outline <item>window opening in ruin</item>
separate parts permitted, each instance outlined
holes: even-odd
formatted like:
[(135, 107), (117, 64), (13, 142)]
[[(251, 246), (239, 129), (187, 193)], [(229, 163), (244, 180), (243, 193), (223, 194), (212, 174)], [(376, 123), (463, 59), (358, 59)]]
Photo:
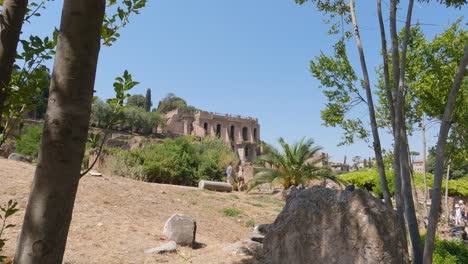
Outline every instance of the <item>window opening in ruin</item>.
[(249, 155), (249, 151), (248, 146), (245, 146), (244, 151), (244, 155), (246, 159)]
[(233, 124), (230, 129), (230, 133), (231, 141), (235, 141), (235, 128)]
[(243, 139), (243, 141), (248, 141), (248, 128), (246, 127), (244, 127), (242, 131)]
[(208, 130), (208, 122), (207, 124), (205, 121), (204, 126), (205, 134)]
[(257, 128), (254, 128), (253, 135), (254, 141), (257, 141)]
[(217, 124), (216, 131), (216, 136), (220, 137), (221, 135), (221, 124)]

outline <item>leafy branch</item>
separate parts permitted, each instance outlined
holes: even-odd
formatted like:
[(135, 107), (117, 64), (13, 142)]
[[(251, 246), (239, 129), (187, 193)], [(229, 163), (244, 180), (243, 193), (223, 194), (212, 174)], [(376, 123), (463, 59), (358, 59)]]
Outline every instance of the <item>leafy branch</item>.
[[(5, 230), (11, 228), (15, 227), (15, 225), (11, 224), (7, 224), (7, 219), (18, 211), (19, 209), (16, 208), (18, 203), (12, 200), (9, 200), (5, 207), (4, 207), (0, 205), (0, 220), (2, 220), (2, 224), (0, 228), (0, 254), (1, 254), (2, 251), (5, 244), (7, 240), (2, 238), (2, 236)], [(0, 256), (0, 263), (4, 263), (3, 262), (6, 258), (6, 256), (1, 255)]]

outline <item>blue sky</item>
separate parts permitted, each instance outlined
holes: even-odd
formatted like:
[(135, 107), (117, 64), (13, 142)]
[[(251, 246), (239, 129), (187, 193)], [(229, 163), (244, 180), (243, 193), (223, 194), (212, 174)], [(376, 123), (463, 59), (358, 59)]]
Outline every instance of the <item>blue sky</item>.
[[(291, 142), (305, 136), (311, 137), (329, 153), (333, 160), (342, 161), (344, 156), (373, 156), (373, 151), (362, 141), (351, 146), (337, 147), (342, 133), (340, 129), (321, 127), (320, 110), (324, 108), (325, 99), (316, 80), (308, 72), (309, 61), (321, 51), (328, 51), (334, 39), (327, 35), (328, 26), (322, 22), (322, 16), (309, 4), (301, 6), (294, 4), (294, 0), (204, 0), (192, 1), (150, 0), (140, 15), (132, 17), (130, 23), (121, 32), (121, 38), (111, 47), (102, 47), (100, 55), (96, 83), (97, 95), (102, 98), (113, 97), (112, 83), (115, 77), (121, 75), (126, 68), (140, 84), (132, 92), (142, 94), (151, 87), (154, 105), (168, 93), (173, 93), (187, 100), (189, 104), (208, 111), (246, 115), (259, 118), (262, 139), (273, 144), (280, 136)], [(371, 84), (375, 84), (375, 68), (381, 61), (379, 54), (380, 40), (375, 1), (358, 1), (356, 10), (369, 70), (372, 76)], [(413, 20), (423, 22), (423, 29), (429, 38), (446, 28), (466, 12), (467, 8), (461, 10), (449, 9), (437, 4), (415, 4)], [(41, 17), (35, 19), (32, 24), (25, 25), (23, 37), (30, 34), (47, 35), (53, 27), (59, 27), (62, 1), (49, 2)], [(419, 135), (410, 141), (412, 150), (421, 151)], [(381, 130), (383, 148), (390, 148), (391, 138)], [(434, 127), (428, 139), (429, 145), (435, 144), (437, 131)], [(357, 63), (357, 50), (353, 46), (348, 49), (353, 60)], [(367, 122), (368, 118), (364, 110), (355, 114)], [(405, 14), (403, 8), (399, 13), (399, 20), (404, 21)], [(382, 2), (385, 10), (388, 5), (388, 0)], [(359, 66), (355, 69), (361, 75)], [(384, 16), (388, 17), (386, 10)]]

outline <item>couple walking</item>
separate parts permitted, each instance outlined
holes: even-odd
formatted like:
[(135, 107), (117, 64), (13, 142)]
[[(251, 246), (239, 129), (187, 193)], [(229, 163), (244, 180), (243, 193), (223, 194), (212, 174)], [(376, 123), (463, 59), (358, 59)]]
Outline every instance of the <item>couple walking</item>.
[[(238, 191), (242, 191), (241, 190), (244, 185), (243, 169), (240, 163), (239, 163), (237, 167), (237, 177), (238, 187)], [(230, 162), (228, 167), (226, 171), (227, 179), (227, 183), (229, 183), (232, 185), (234, 185), (234, 180), (232, 175), (233, 171), (232, 162)]]

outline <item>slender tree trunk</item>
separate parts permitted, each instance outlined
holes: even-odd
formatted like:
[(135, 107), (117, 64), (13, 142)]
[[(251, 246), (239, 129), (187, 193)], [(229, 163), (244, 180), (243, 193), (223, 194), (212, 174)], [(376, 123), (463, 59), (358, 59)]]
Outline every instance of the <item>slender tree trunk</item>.
[(5, 102), (9, 91), (9, 86), (19, 40), (28, 2), (27, 0), (4, 0), (2, 12), (0, 20), (0, 95), (0, 127), (1, 124)]
[(20, 237), (14, 263), (19, 264), (28, 264), (39, 263), (43, 264), (62, 263), (67, 237), (80, 176), (80, 170), (85, 148), (88, 131), (97, 62), (100, 45), (101, 28), (105, 9), (105, 0), (65, 0), (62, 13), (62, 18), (48, 104), (37, 167)]
[(426, 135), (425, 114), (423, 114), (422, 121), (422, 130), (423, 150), (423, 170), (424, 190), (424, 200), (423, 198), (424, 205), (424, 209), (425, 217), (428, 217), (427, 203), (428, 195), (427, 177), (426, 172), (427, 151), (426, 140)]
[(379, 172), (380, 181), (382, 189), (383, 196), (386, 204), (391, 207), (392, 205), (387, 180), (385, 175), (385, 171), (382, 154), (380, 141), (375, 114), (371, 88), (368, 73), (363, 49), (360, 37), (358, 25), (354, 9), (354, 1), (350, 0), (349, 4), (351, 12), (353, 27), (354, 25), (354, 33), (360, 57), (360, 61), (363, 73), (364, 81), (364, 86), (366, 91), (369, 114), (372, 132), (374, 141), (373, 145), (376, 158), (377, 167)]
[[(413, 262), (416, 264), (422, 263), (422, 253), (420, 237), (418, 225), (413, 198), (411, 184), (411, 179), (409, 159), (408, 143), (405, 126), (406, 126), (404, 109), (405, 105), (405, 84), (404, 80), (406, 65), (406, 59), (407, 45), (409, 37), (409, 33), (411, 24), (411, 19), (414, 0), (410, 0), (409, 2), (405, 28), (405, 36), (402, 43), (401, 61), (397, 69), (393, 68), (397, 71), (399, 70), (398, 79), (394, 77), (397, 86), (396, 93), (395, 120), (397, 135), (395, 144), (400, 144), (399, 153), (400, 157), (402, 188), (402, 193), (404, 201), (405, 213), (405, 217), (408, 227), (412, 248)], [(396, 15), (396, 11), (392, 11), (393, 8), (396, 8), (396, 4), (395, 0), (392, 0), (391, 6), (391, 19), (397, 19), (392, 15)], [(397, 35), (393, 35), (396, 31), (396, 27), (391, 30), (392, 36), (392, 44), (395, 39), (398, 43)], [(394, 21), (390, 21), (391, 25), (397, 23)], [(398, 49), (398, 46), (393, 46), (392, 49)]]
[(450, 219), (450, 214), (448, 202), (448, 189), (450, 174), (450, 161), (449, 159), (447, 170), (446, 178), (445, 195), (445, 203), (446, 217), (446, 221), (447, 227), (449, 227)]
[[(395, 197), (397, 208), (397, 213), (399, 220), (400, 224), (403, 228), (406, 231), (405, 219), (404, 214), (404, 209), (405, 205), (402, 193), (401, 167), (400, 156), (400, 143), (399, 145), (400, 133), (398, 128), (397, 130), (397, 117), (395, 112), (394, 117), (394, 128), (393, 132), (394, 136), (394, 153), (393, 151), (394, 161), (393, 165), (394, 167), (394, 173)], [(397, 0), (391, 0), (390, 5), (390, 33), (392, 45), (392, 67), (394, 90), (394, 99), (397, 95), (397, 86), (399, 79), (399, 61), (398, 38), (396, 23)], [(406, 244), (406, 232), (404, 234), (405, 239), (404, 243)], [(394, 103), (394, 109), (396, 106)]]
[(458, 67), (452, 88), (447, 101), (443, 116), (436, 148), (436, 157), (431, 207), (424, 251), (424, 263), (428, 264), (432, 263), (432, 257), (434, 249), (434, 241), (439, 217), (439, 213), (441, 198), (441, 188), (443, 173), (444, 154), (449, 130), (451, 125), (451, 119), (457, 96), (461, 86), (468, 63), (468, 45), (466, 45), (464, 51), (464, 55)]

